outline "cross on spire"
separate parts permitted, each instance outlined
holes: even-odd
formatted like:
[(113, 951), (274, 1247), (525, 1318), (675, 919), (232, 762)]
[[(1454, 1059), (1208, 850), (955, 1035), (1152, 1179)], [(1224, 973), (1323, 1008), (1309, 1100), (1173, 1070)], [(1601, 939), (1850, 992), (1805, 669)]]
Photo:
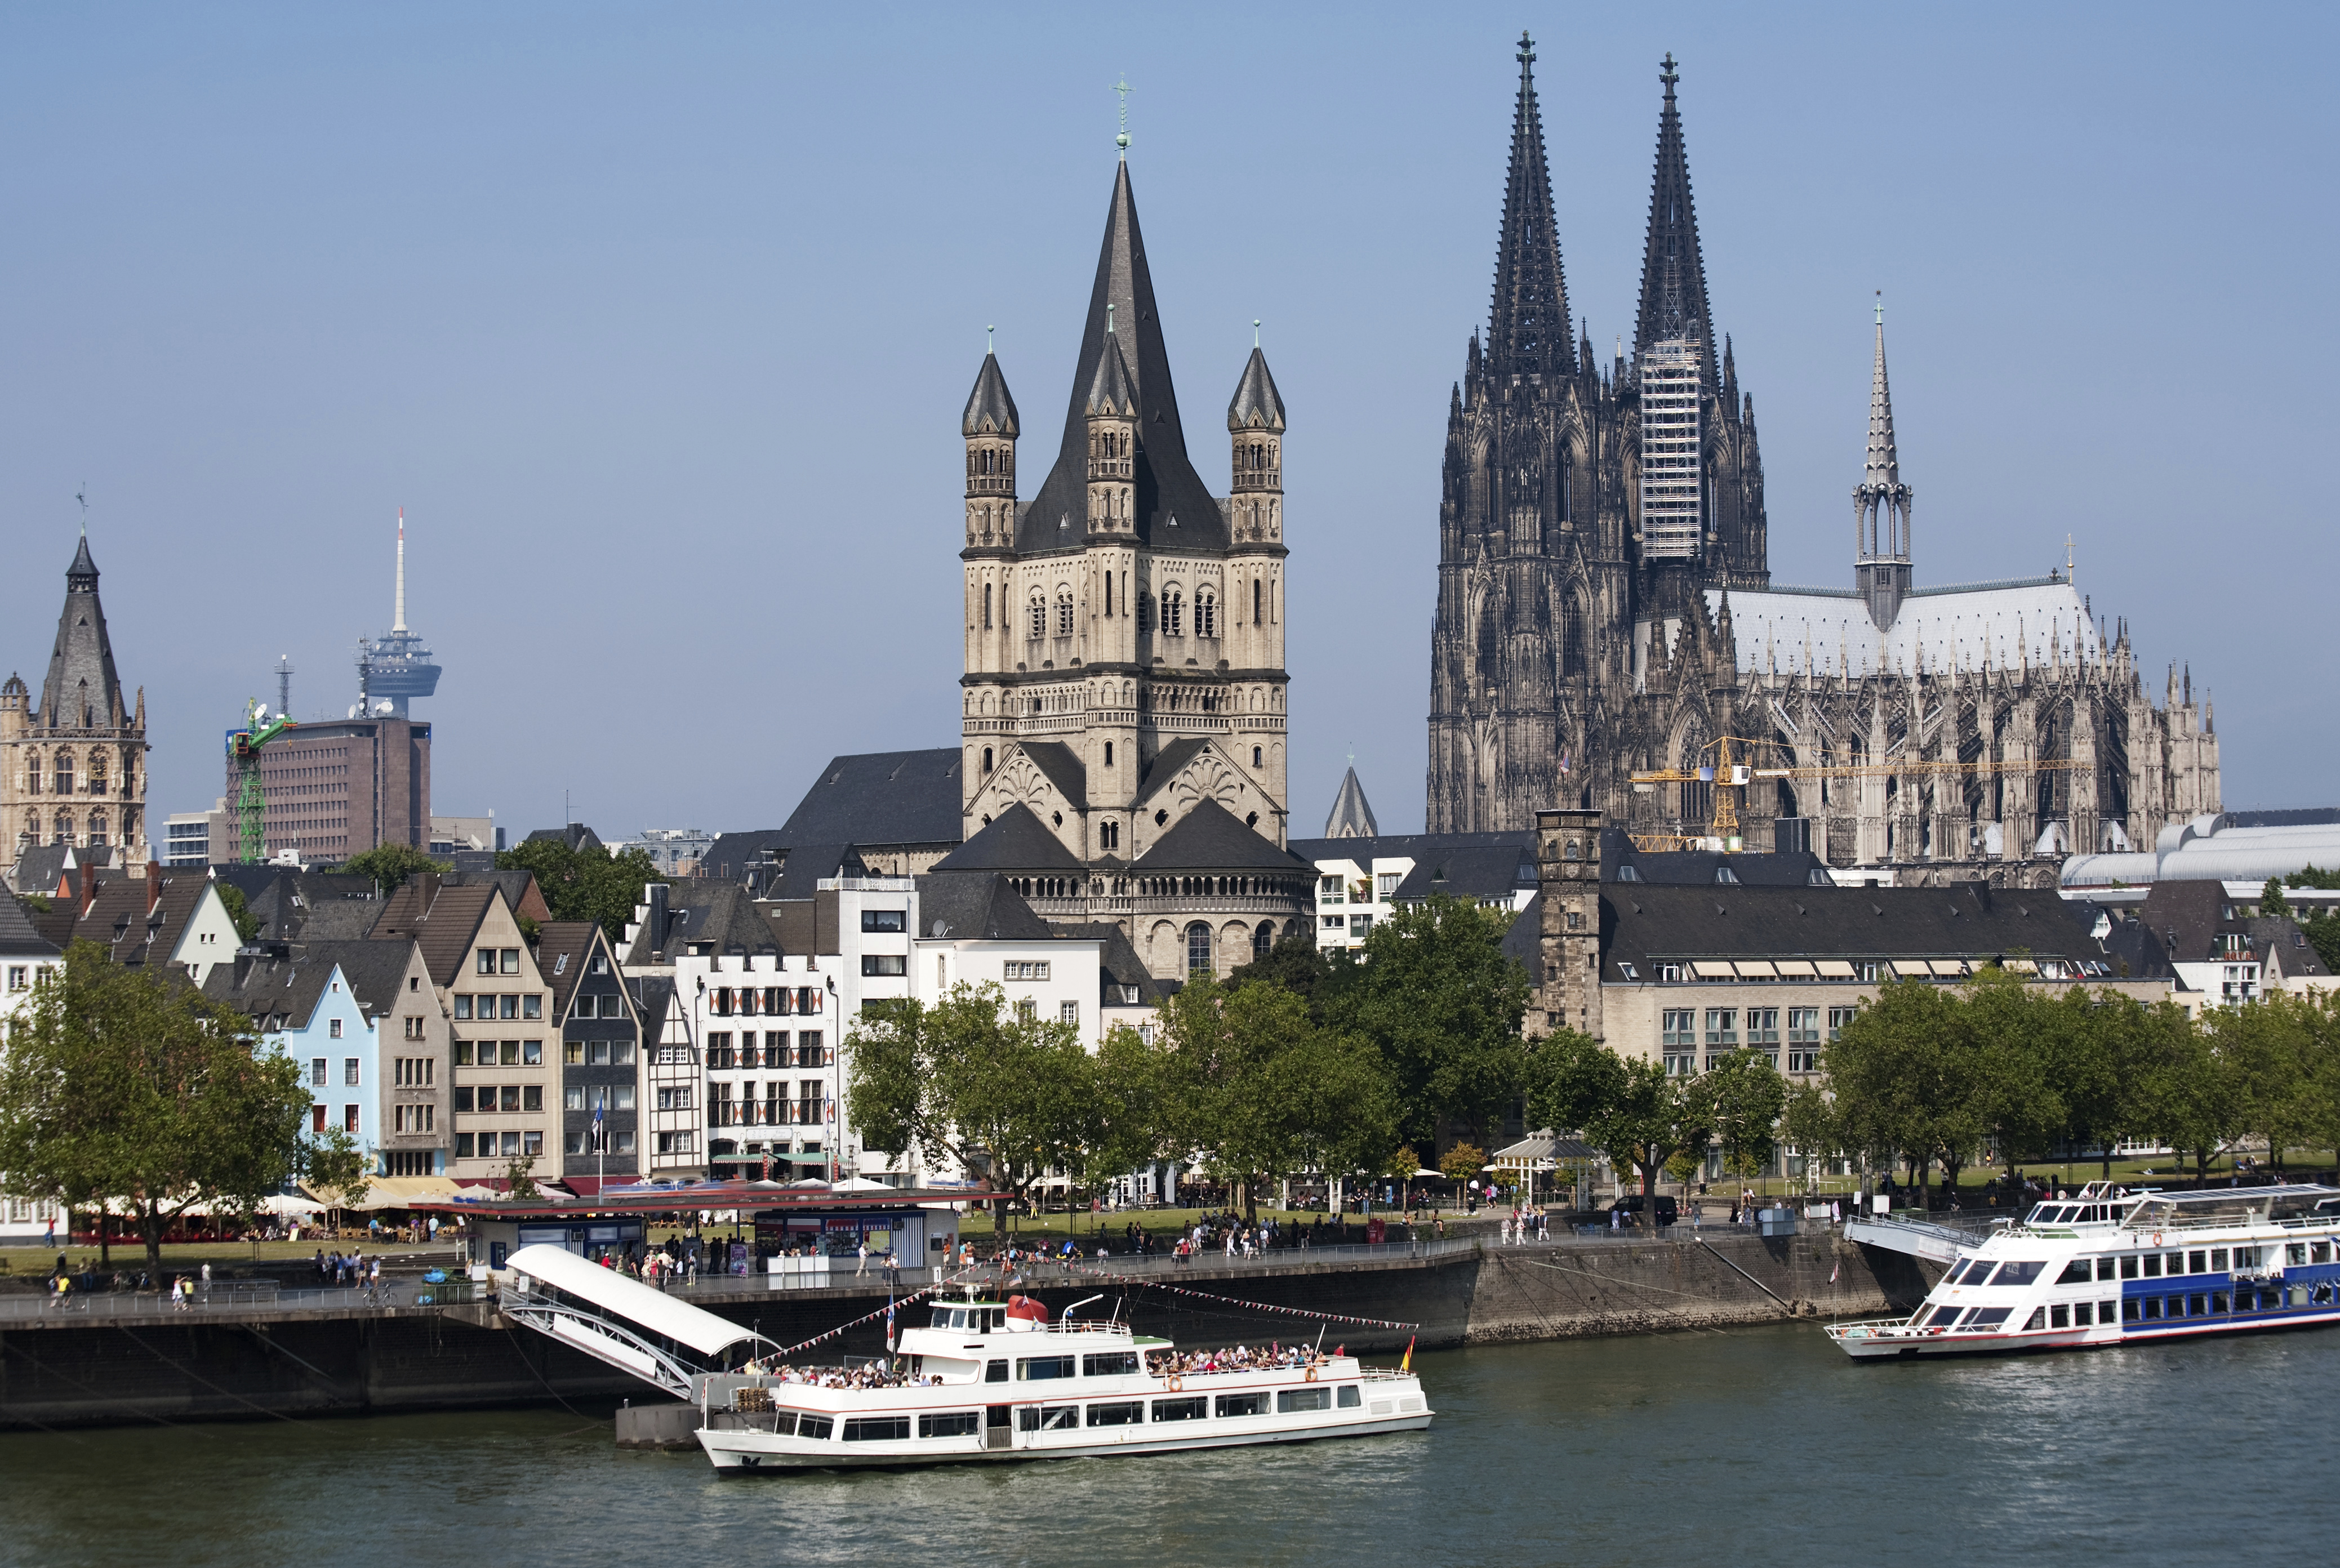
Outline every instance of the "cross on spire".
[(1528, 67), (1538, 58), (1533, 50), (1532, 37), (1524, 28), (1515, 57), (1522, 66), (1522, 76), (1528, 75)]
[(1122, 78), (1115, 85), (1115, 89), (1119, 96), (1119, 127), (1115, 141), (1124, 162), (1130, 139), (1127, 130), (1127, 97), (1131, 89), (1126, 82), (1125, 73)]

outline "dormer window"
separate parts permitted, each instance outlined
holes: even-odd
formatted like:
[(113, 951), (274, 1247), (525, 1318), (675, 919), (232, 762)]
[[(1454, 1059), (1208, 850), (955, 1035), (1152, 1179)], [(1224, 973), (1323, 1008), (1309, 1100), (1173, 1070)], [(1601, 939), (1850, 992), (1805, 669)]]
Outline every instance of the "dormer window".
[(1713, 878), (1717, 885), (1736, 885), (1740, 881), (1732, 868), (1726, 865), (1718, 867)]

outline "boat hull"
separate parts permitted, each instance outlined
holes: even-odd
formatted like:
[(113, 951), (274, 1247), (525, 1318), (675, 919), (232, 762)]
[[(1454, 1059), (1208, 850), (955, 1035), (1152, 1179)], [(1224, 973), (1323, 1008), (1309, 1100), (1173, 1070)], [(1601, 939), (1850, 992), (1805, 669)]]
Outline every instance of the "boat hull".
[(1890, 1361), (1948, 1356), (2002, 1355), (2060, 1350), (2090, 1350), (2182, 1340), (2189, 1341), (2329, 1325), (2340, 1322), (2340, 1310), (2294, 1313), (2241, 1321), (2189, 1321), (2157, 1326), (2127, 1325), (2120, 1330), (2081, 1329), (1996, 1335), (1953, 1334), (1938, 1335), (1864, 1330), (1859, 1325), (1830, 1334), (1838, 1347), (1856, 1361)]

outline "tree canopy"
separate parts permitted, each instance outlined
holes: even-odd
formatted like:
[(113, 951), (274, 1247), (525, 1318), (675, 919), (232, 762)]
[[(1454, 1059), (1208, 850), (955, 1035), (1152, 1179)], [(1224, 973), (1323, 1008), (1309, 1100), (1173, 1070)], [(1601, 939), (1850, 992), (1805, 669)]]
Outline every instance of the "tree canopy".
[(612, 942), (620, 940), (647, 885), (668, 881), (643, 849), (632, 847), (614, 855), (598, 844), (577, 850), (560, 839), (532, 839), (497, 855), (497, 868), (530, 870), (553, 919), (566, 921), (591, 920), (600, 925)]
[(95, 943), (76, 942), (61, 968), (45, 972), (11, 1028), (0, 1071), (0, 1166), (16, 1192), (55, 1196), (70, 1206), (131, 1214), (144, 1243), (150, 1269), (159, 1270), (161, 1240), (176, 1218), (197, 1203), (250, 1211), (303, 1166), (302, 1130), (312, 1101), (298, 1063), (278, 1052), (255, 1052), (243, 1017), (202, 996), (179, 971), (114, 965)]
[(402, 843), (384, 843), (350, 857), (338, 869), (341, 874), (368, 878), (380, 885), (386, 892), (403, 884), (411, 876), (421, 873), (448, 871), (451, 863), (434, 859), (421, 849)]

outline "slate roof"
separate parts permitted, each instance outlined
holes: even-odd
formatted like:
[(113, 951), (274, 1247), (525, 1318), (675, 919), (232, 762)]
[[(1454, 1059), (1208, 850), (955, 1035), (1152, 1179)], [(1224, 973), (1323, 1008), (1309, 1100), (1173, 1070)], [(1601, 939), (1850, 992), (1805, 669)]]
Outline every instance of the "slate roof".
[(24, 894), (54, 894), (63, 873), (64, 863), (74, 847), (61, 844), (25, 847), (20, 853), (11, 873), (11, 882), (15, 891)]
[[(136, 879), (122, 873), (99, 881), (94, 895), (73, 925), (72, 939), (94, 941), (108, 948), (111, 960), (120, 966), (168, 961), (193, 915), (211, 888), (207, 876), (200, 870)], [(149, 909), (150, 888), (154, 901)]]
[(851, 845), (802, 846), (789, 849), (778, 875), (768, 879), (759, 896), (775, 899), (810, 899), (818, 893), (818, 881), (842, 876), (859, 877), (868, 874), (866, 865)]
[(698, 876), (730, 880), (748, 880), (756, 869), (783, 859), (789, 839), (781, 829), (719, 833), (698, 861)]
[(1309, 860), (1352, 860), (1363, 865), (1375, 858), (1423, 857), (1443, 851), (1487, 847), (1512, 848), (1534, 854), (1533, 832), (1523, 830), (1496, 832), (1393, 835), (1363, 838), (1293, 839), (1288, 843), (1293, 853)]
[(1084, 864), (1028, 807), (1019, 802), (1007, 809), (972, 838), (935, 864), (936, 871), (1021, 871), (1086, 870)]
[(1133, 863), (1132, 871), (1138, 875), (1175, 870), (1260, 870), (1309, 874), (1314, 868), (1246, 826), (1215, 800), (1205, 800), (1175, 823)]
[(779, 845), (817, 844), (957, 844), (963, 838), (959, 750), (948, 749), (839, 756), (832, 758), (779, 831)]
[(669, 885), (669, 925), (662, 945), (654, 944), (647, 922), (621, 960), (627, 964), (652, 964), (654, 952), (662, 951), (669, 958), (700, 948), (717, 954), (771, 952), (777, 950), (772, 932), (749, 890), (734, 882), (690, 879)]
[(564, 1022), (600, 927), (593, 921), (552, 921), (540, 926), (537, 952), (538, 968), (552, 988), (552, 1019)]
[(1020, 749), (1076, 809), (1086, 809), (1087, 803), (1086, 795), (1086, 769), (1069, 745), (1062, 742), (1042, 741), (1023, 741), (1018, 743)]
[(590, 828), (583, 824), (571, 822), (562, 828), (531, 830), (524, 841), (550, 840), (561, 842), (571, 851), (602, 848), (604, 843)]
[(43, 935), (15, 898), (0, 898), (0, 956), (45, 958), (62, 954), (61, 945)]
[(936, 872), (916, 878), (919, 898), (921, 938), (954, 939), (1048, 940), (1062, 933), (1041, 919), (999, 874), (987, 872)]
[(1230, 432), (1259, 428), (1277, 433), (1286, 430), (1284, 409), (1262, 351), (1256, 344), (1252, 352), (1228, 410), (1227, 425)]
[(962, 436), (971, 438), (990, 432), (1015, 439), (1020, 429), (1016, 407), (995, 354), (987, 352), (963, 413)]
[[(1019, 518), (1016, 549), (1026, 555), (1080, 547), (1086, 531), (1087, 458), (1086, 399), (1106, 338), (1108, 305), (1138, 409), (1138, 445), (1135, 471), (1136, 534), (1141, 542), (1155, 549), (1225, 550), (1230, 537), (1225, 516), (1188, 456), (1126, 163), (1118, 166), (1082, 339), (1073, 370), (1067, 413), (1057, 459)], [(865, 834), (839, 835), (867, 841)]]
[(215, 880), (234, 886), (244, 897), (247, 911), (262, 922), (256, 940), (362, 939), (384, 908), (374, 897), (375, 885), (366, 878), (301, 871), (285, 866), (234, 865), (213, 868)]
[(2249, 926), (2218, 881), (2173, 880), (2154, 882), (2136, 912), (2142, 928), (2161, 944), (2164, 956), (2172, 962), (2208, 961), (2221, 957), (2222, 937), (2228, 932), (2248, 933)]
[[(1156, 1006), (1171, 990), (1152, 976), (1118, 925), (1111, 922), (1059, 925), (1054, 928), (1054, 933), (1060, 938), (1100, 942), (1100, 984), (1138, 987), (1138, 1006)], [(1108, 1007), (1132, 1006), (1116, 997), (1107, 996), (1102, 1004)]]
[(1414, 866), (1390, 898), (1394, 902), (1416, 902), (1439, 895), (1461, 898), (1508, 903), (1522, 888), (1534, 888), (1538, 882), (1536, 861), (1531, 850), (1509, 845), (1490, 845), (1436, 850), (1416, 859)]
[[(1602, 850), (1602, 878), (1604, 882), (1670, 886), (1730, 885), (1780, 887), (1829, 887), (1837, 885), (1825, 862), (1808, 851), (1729, 854), (1717, 851), (1636, 851), (1628, 845), (1618, 854), (1604, 843)], [(1811, 879), (1815, 871), (1827, 879), (1816, 883)], [(1623, 874), (1630, 866), (1632, 875)]]
[(2297, 923), (2289, 918), (2259, 916), (2246, 918), (2243, 924), (2251, 939), (2253, 950), (2274, 974), (2285, 980), (2303, 978), (2328, 978), (2332, 976)]
[(1378, 838), (1380, 830), (1352, 765), (1344, 775), (1324, 829), (1325, 839), (1370, 839)]
[(206, 996), (251, 1017), (285, 1016), (292, 1028), (305, 1028), (332, 974), (339, 970), (359, 1005), (371, 1017), (382, 1018), (393, 1009), (413, 951), (411, 943), (358, 941), (292, 944), (267, 955), (239, 954), (233, 962), (213, 966), (203, 987)]
[(67, 588), (37, 719), (45, 729), (110, 728), (121, 701), (121, 690), (98, 590), (98, 574), (84, 534), (66, 575)]
[(518, 918), (533, 919), (540, 924), (550, 919), (550, 912), (531, 872), (522, 869), (458, 869), (441, 874), (446, 885), (452, 887), (493, 885), (501, 889), (507, 904)]
[(491, 880), (455, 883), (435, 873), (414, 876), (390, 895), (369, 939), (376, 941), (413, 941), (419, 943), (434, 986), (451, 985), (462, 972), (475, 935), (492, 904), (502, 897), (500, 886)]
[(1099, 352), (1089, 384), (1086, 412), (1093, 416), (1101, 414), (1134, 417), (1137, 406), (1125, 359), (1122, 353), (1118, 337), (1109, 325), (1106, 340)]

